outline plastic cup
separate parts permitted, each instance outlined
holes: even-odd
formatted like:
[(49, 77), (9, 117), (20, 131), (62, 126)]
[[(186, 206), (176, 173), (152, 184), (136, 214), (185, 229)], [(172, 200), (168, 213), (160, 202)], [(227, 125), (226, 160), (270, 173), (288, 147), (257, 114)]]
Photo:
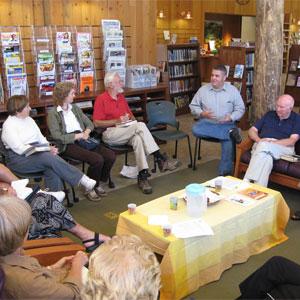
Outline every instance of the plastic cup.
[(128, 205), (128, 210), (129, 214), (133, 215), (134, 214), (136, 213), (136, 204), (132, 203), (131, 203), (129, 204)]
[(218, 192), (220, 192), (222, 188), (222, 179), (216, 179), (214, 183), (215, 185), (215, 190)]
[(171, 235), (172, 231), (172, 225), (168, 224), (166, 224), (162, 226), (163, 233), (164, 237), (169, 237), (167, 236)]
[(170, 209), (173, 210), (177, 210), (178, 204), (178, 197), (176, 196), (171, 196), (170, 199)]

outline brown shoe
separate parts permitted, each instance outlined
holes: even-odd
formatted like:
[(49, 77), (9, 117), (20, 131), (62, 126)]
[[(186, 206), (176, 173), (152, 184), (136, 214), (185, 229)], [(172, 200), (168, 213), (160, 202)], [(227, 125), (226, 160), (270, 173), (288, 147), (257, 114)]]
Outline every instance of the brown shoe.
[(138, 185), (140, 189), (141, 189), (144, 194), (151, 194), (152, 192), (152, 188), (147, 178), (147, 177), (139, 175), (138, 176)]
[(96, 189), (94, 189), (90, 191), (85, 193), (85, 197), (86, 196), (88, 200), (95, 202), (99, 201), (101, 200), (101, 196), (99, 196), (95, 190)]
[(174, 159), (167, 159), (165, 160), (158, 160), (158, 167), (160, 171), (160, 172), (164, 172), (168, 170), (171, 171), (172, 171), (179, 167), (180, 163), (178, 160)]

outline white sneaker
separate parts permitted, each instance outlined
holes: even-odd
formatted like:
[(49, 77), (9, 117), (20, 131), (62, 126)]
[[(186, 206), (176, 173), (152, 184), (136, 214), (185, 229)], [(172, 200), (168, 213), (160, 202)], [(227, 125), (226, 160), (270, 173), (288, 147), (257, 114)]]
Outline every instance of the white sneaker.
[(81, 179), (79, 183), (79, 184), (85, 188), (86, 192), (88, 192), (94, 189), (95, 185), (96, 185), (96, 181), (90, 178), (84, 174)]
[(38, 192), (38, 193), (49, 194), (55, 197), (59, 202), (63, 202), (65, 198), (65, 192), (61, 191), (55, 192), (50, 192), (41, 190), (39, 191)]

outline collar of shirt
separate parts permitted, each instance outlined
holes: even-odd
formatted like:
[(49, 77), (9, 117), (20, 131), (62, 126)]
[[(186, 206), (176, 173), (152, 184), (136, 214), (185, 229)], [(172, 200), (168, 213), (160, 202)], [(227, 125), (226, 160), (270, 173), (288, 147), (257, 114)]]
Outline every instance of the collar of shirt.
[(222, 88), (218, 89), (215, 89), (210, 82), (210, 90), (215, 91), (213, 92), (217, 92), (226, 91), (227, 88), (226, 83), (227, 82), (225, 82)]
[(57, 107), (57, 112), (62, 112), (60, 111), (65, 112), (70, 112), (72, 109), (72, 105), (70, 104), (68, 104), (68, 109), (66, 111), (64, 110), (63, 109), (59, 104)]

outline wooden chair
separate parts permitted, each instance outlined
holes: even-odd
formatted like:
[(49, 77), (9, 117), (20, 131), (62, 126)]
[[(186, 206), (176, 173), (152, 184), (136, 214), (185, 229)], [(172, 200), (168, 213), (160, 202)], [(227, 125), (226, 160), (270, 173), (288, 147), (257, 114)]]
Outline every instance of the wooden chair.
[(77, 244), (67, 237), (61, 238), (52, 238), (32, 240), (28, 240), (24, 242), (23, 247), (26, 255), (31, 256), (36, 258), (42, 266), (47, 266), (55, 263), (63, 257), (73, 255), (78, 251), (85, 251), (85, 247), (79, 244)]
[[(295, 189), (300, 190), (300, 162), (288, 162), (280, 159), (275, 161), (274, 164), (273, 169), (269, 177), (269, 181), (285, 186)], [(249, 162), (251, 158), (251, 150), (254, 143), (249, 137), (240, 144), (236, 146), (236, 159), (235, 166), (234, 177), (241, 177), (246, 171), (248, 167)], [(298, 141), (295, 146), (295, 150), (296, 154), (300, 155), (300, 141)]]

